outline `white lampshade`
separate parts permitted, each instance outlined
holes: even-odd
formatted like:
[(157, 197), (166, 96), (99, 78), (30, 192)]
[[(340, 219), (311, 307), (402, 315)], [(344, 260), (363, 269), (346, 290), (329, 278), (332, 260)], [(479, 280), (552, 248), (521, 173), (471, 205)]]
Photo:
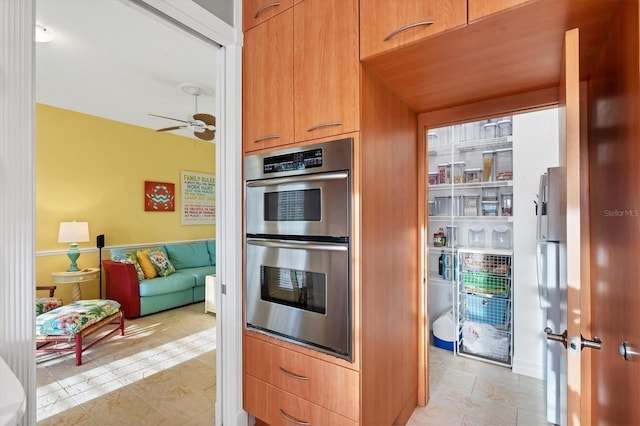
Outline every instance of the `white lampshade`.
[(89, 235), (88, 222), (77, 222), (61, 222), (59, 230), (58, 242), (63, 243), (70, 243), (85, 242), (90, 241)]

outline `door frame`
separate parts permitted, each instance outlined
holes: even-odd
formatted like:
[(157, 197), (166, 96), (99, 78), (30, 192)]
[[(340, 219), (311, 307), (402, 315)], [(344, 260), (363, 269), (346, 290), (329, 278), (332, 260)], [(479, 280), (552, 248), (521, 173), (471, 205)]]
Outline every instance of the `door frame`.
[[(36, 424), (35, 335), (33, 312), (35, 265), (35, 191), (34, 184), (35, 162), (35, 51), (33, 27), (35, 23), (35, 0), (9, 0), (0, 2), (0, 16), (5, 28), (3, 40), (0, 44), (0, 53), (7, 59), (0, 77), (3, 110), (0, 116), (0, 122), (12, 125), (0, 126), (0, 154), (5, 159), (10, 158), (14, 166), (0, 169), (4, 181), (11, 183), (10, 190), (0, 192), (2, 218), (0, 244), (4, 247), (13, 247), (11, 257), (7, 254), (1, 259), (0, 284), (0, 310), (5, 323), (15, 325), (8, 331), (0, 332), (0, 353), (19, 379), (25, 390), (28, 406), (20, 424)], [(216, 356), (218, 382), (216, 406), (216, 424), (247, 425), (248, 415), (242, 409), (242, 367), (239, 355), (242, 350), (242, 252), (240, 243), (242, 231), (240, 212), (242, 207), (241, 78), (242, 58), (241, 2), (234, 2), (234, 27), (230, 26), (192, 1), (160, 0), (138, 0), (222, 46), (219, 56), (222, 69), (218, 77), (221, 123), (216, 157), (217, 191), (216, 208), (218, 212), (217, 238), (220, 248), (217, 252), (219, 309), (216, 336), (219, 346)]]

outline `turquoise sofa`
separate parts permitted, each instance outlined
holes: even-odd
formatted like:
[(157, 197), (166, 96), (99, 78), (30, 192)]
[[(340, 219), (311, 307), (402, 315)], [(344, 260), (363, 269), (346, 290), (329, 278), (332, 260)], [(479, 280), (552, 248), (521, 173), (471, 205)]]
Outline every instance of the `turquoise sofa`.
[[(215, 240), (208, 240), (188, 243), (166, 244), (162, 246), (144, 247), (132, 249), (112, 249), (110, 255), (110, 260), (103, 260), (103, 265), (105, 276), (106, 298), (119, 302), (126, 318), (134, 318), (202, 301), (205, 297), (205, 276), (216, 273)], [(155, 260), (154, 266), (160, 275), (146, 280), (136, 254), (149, 249), (149, 256)]]

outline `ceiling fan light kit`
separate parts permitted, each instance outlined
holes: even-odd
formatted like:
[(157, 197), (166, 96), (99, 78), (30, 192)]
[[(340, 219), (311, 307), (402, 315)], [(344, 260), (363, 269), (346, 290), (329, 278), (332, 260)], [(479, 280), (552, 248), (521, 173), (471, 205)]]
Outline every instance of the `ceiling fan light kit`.
[(168, 119), (180, 122), (185, 124), (177, 126), (173, 126), (157, 129), (156, 132), (171, 131), (186, 128), (191, 128), (195, 137), (203, 140), (210, 141), (214, 139), (215, 135), (215, 129), (216, 121), (215, 116), (205, 113), (199, 113), (198, 110), (197, 98), (206, 92), (201, 87), (189, 84), (183, 84), (181, 87), (182, 91), (195, 97), (195, 113), (191, 116), (189, 120), (185, 120), (153, 114), (148, 114), (156, 117)]

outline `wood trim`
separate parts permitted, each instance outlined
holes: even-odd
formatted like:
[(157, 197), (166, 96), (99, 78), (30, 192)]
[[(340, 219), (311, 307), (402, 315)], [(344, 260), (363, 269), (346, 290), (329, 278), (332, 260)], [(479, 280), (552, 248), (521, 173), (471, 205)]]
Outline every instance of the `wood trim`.
[(439, 127), (469, 121), (475, 121), (495, 116), (501, 116), (514, 114), (539, 108), (545, 108), (557, 105), (558, 101), (558, 87), (553, 86), (548, 88), (506, 96), (435, 111), (423, 113), (418, 115), (419, 123), (419, 129), (423, 129), (426, 127)]
[(418, 334), (418, 378), (417, 401), (419, 406), (426, 406), (429, 396), (429, 353), (428, 349), (429, 341), (429, 329), (427, 308), (428, 304), (427, 285), (428, 263), (427, 249), (428, 211), (428, 202), (429, 198), (427, 180), (428, 171), (426, 127), (419, 122), (417, 131), (418, 139), (418, 223), (419, 235), (418, 240), (419, 246), (416, 252), (419, 254), (419, 258), (417, 275), (419, 279)]
[[(565, 148), (560, 150), (560, 166), (566, 166), (566, 210), (567, 232), (566, 238), (567, 252), (567, 328), (568, 336), (581, 336), (581, 285), (582, 281), (581, 270), (582, 265), (581, 246), (581, 197), (580, 187), (581, 183), (580, 132), (580, 108), (579, 29), (574, 29), (566, 32), (565, 39), (565, 49), (563, 57), (563, 88), (561, 88), (565, 121)], [(568, 352), (567, 383), (567, 412), (569, 424), (583, 425), (582, 414), (581, 394), (582, 386), (581, 380), (582, 357), (574, 355)]]

